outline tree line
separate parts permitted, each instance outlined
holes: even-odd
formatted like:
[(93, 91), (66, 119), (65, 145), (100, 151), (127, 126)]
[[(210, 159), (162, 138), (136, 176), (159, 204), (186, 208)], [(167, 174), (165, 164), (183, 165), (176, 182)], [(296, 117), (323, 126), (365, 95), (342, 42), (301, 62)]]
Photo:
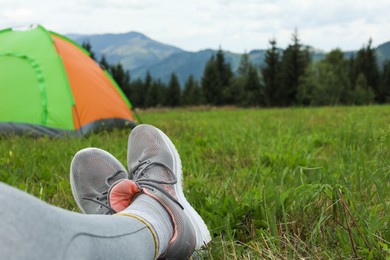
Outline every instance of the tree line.
[[(247, 52), (242, 55), (239, 67), (237, 72), (233, 72), (231, 66), (225, 59), (224, 53), (221, 48), (206, 63), (201, 81), (196, 80), (193, 76), (189, 76), (182, 89), (176, 74), (172, 73), (168, 83), (164, 83), (159, 79), (154, 79), (148, 71), (144, 79), (131, 79), (130, 73), (124, 69), (121, 63), (109, 64), (104, 55), (98, 62), (102, 68), (108, 71), (119, 85), (134, 107), (146, 108), (151, 107), (169, 107), (207, 105), (223, 106), (224, 105), (274, 107), (299, 106), (348, 105), (361, 105), (375, 103), (390, 103), (390, 60), (385, 61), (383, 65), (378, 63), (371, 39), (354, 55), (346, 58), (340, 49), (335, 49), (326, 54), (325, 58), (317, 62), (313, 62), (308, 48), (301, 44), (297, 31), (292, 34), (292, 41), (283, 51), (278, 47), (275, 38), (269, 41), (270, 47), (266, 50), (264, 63), (260, 68), (251, 63)], [(91, 57), (95, 58), (90, 43), (83, 43), (83, 47), (91, 53)]]

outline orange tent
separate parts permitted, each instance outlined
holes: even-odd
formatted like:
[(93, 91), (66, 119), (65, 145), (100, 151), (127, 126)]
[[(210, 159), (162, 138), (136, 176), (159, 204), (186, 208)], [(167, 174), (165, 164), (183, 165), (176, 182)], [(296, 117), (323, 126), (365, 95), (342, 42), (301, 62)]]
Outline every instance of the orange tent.
[(8, 29), (0, 31), (0, 93), (0, 132), (28, 133), (35, 135), (49, 135), (54, 136), (71, 133), (84, 135), (102, 128), (110, 128), (120, 126), (135, 127), (135, 120), (130, 110), (131, 105), (119, 87), (107, 72), (103, 71), (97, 63), (89, 57), (88, 52), (69, 39), (56, 33), (50, 32), (41, 26), (37, 26), (22, 30)]

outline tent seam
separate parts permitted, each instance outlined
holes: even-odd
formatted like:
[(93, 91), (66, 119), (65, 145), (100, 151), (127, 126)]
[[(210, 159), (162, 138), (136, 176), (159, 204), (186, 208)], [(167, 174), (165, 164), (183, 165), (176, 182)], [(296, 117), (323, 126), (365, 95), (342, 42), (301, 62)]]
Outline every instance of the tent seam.
[(41, 68), (38, 63), (32, 58), (25, 54), (19, 53), (5, 52), (7, 53), (0, 53), (0, 57), (5, 56), (9, 56), (13, 57), (20, 58), (29, 62), (36, 74), (37, 79), (38, 81), (39, 89), (41, 96), (41, 108), (42, 106), (41, 121), (42, 125), (47, 125), (47, 117), (48, 113), (47, 106), (47, 99), (46, 86), (45, 81), (43, 76), (43, 72)]

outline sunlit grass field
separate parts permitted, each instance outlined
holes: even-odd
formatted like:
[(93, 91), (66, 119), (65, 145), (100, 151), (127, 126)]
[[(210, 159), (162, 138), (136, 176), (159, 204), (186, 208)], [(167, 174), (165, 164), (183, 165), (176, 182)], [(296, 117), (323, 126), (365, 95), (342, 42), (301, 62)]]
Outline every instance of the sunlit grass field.
[[(368, 106), (362, 107), (302, 108), (286, 109), (238, 109), (232, 108), (216, 109), (208, 108), (144, 111), (139, 113), (143, 122), (159, 127), (172, 139), (183, 159), (184, 191), (188, 199), (204, 219), (212, 234), (213, 240), (207, 247), (205, 257), (211, 259), (336, 259), (344, 258), (390, 259), (390, 106)], [(36, 139), (21, 137), (0, 137), (0, 180), (34, 195), (51, 204), (74, 211), (79, 211), (72, 197), (69, 181), (69, 166), (74, 153), (83, 148), (93, 146), (108, 150), (126, 166), (128, 129), (92, 135), (86, 138)]]

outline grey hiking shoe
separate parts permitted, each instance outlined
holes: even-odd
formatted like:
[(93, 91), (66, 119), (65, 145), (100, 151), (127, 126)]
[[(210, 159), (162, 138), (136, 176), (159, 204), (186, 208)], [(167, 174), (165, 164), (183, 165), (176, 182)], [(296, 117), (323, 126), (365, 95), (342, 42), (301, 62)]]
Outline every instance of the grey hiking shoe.
[[(133, 129), (129, 137), (128, 148), (128, 165), (129, 173), (133, 175), (133, 180), (128, 180), (119, 182), (110, 189), (109, 196), (109, 205), (118, 211), (122, 210), (132, 202), (132, 198), (138, 193), (143, 193), (157, 200), (167, 211), (172, 219), (174, 229), (174, 233), (173, 237), (169, 243), (169, 248), (162, 258), (185, 259), (190, 257), (194, 250), (200, 248), (211, 240), (209, 231), (201, 217), (188, 202), (184, 196), (182, 188), (182, 178), (181, 161), (179, 155), (170, 139), (161, 130), (149, 125), (139, 125)], [(128, 193), (127, 198), (120, 197), (124, 190)]]
[(127, 171), (121, 163), (111, 154), (99, 148), (85, 148), (76, 153), (71, 163), (70, 172), (70, 182), (73, 195), (76, 202), (81, 211), (86, 214), (107, 214), (105, 215), (116, 213), (108, 206), (107, 197), (108, 190), (114, 182), (128, 177)]

